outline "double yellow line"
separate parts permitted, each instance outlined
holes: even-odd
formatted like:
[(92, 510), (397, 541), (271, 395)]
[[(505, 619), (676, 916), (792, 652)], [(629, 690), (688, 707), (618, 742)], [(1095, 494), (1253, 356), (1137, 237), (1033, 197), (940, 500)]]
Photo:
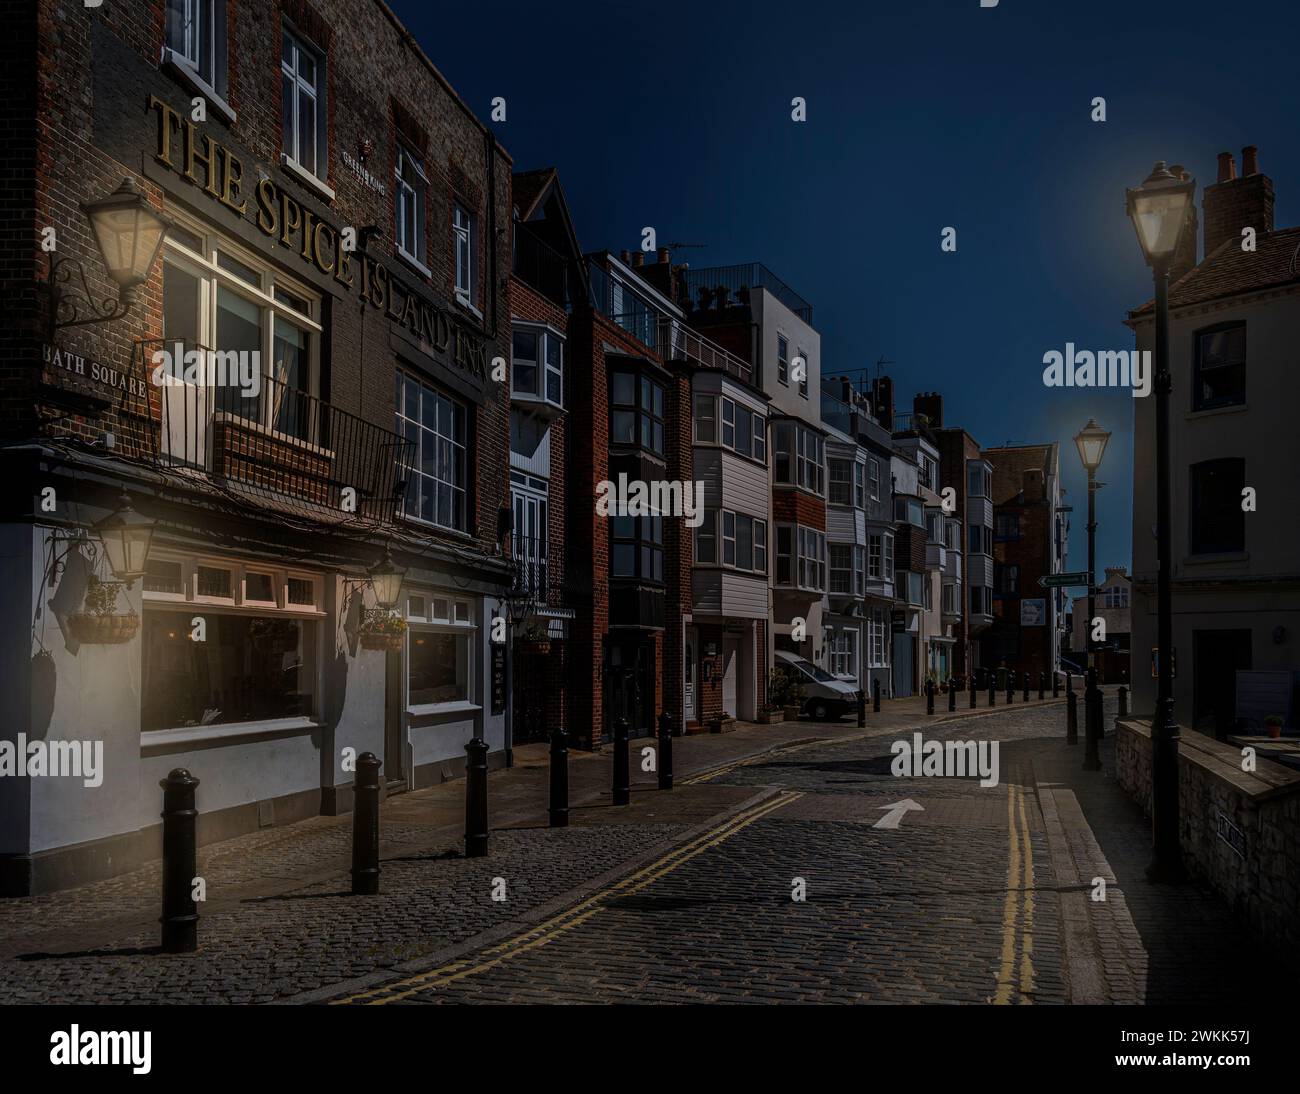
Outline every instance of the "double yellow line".
[(666, 854), (656, 861), (589, 897), (573, 907), (532, 928), (471, 956), (390, 984), (331, 1001), (331, 1005), (354, 1003), (374, 1005), (396, 1002), (415, 994), (437, 988), (486, 971), (528, 951), (544, 946), (601, 912), (609, 900), (635, 894), (702, 853), (724, 842), (758, 820), (802, 797), (803, 793), (784, 791), (743, 811), (728, 820)]
[[(1033, 961), (1033, 930), (1034, 896), (1033, 853), (1026, 813), (1023, 787), (1008, 782), (1008, 813), (1009, 857), (1006, 895), (1004, 906), (1001, 961), (993, 1003), (1000, 1005), (1010, 1004), (1014, 994), (1019, 994), (1019, 1003), (1032, 1003), (1035, 989)], [(1017, 949), (1020, 957), (1018, 972), (1016, 966)]]

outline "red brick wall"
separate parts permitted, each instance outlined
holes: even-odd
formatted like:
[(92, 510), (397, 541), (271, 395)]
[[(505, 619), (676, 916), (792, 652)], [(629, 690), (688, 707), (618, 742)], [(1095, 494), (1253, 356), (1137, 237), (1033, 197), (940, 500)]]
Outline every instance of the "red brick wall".
[(815, 530), (824, 531), (826, 526), (825, 517), (826, 507), (823, 499), (794, 488), (774, 488), (772, 494), (772, 521), (780, 523), (796, 523)]

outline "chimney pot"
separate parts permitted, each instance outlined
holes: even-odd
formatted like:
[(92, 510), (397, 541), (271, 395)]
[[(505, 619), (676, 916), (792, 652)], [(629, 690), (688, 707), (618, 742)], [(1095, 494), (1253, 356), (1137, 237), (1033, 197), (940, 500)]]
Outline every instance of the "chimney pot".
[(643, 251), (638, 250), (632, 254), (632, 266), (635, 268), (639, 268), (643, 266), (645, 256)]
[(630, 264), (631, 257), (630, 252), (626, 249), (620, 250), (620, 260), (626, 265)]
[(667, 264), (670, 260), (670, 252), (669, 248), (665, 246), (657, 247), (657, 261), (662, 264)]
[(1231, 152), (1222, 152), (1218, 154), (1218, 174), (1217, 181), (1221, 183), (1236, 178), (1236, 169), (1234, 159)]
[(1242, 177), (1259, 174), (1258, 150), (1257, 146), (1245, 146), (1242, 151)]

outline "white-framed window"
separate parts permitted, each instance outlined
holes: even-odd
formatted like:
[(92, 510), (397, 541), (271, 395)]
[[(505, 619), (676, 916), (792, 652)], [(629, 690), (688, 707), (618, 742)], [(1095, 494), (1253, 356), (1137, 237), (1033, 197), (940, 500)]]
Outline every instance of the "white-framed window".
[[(765, 521), (745, 514), (724, 509), (717, 511), (705, 511), (701, 525), (696, 530), (696, 561), (702, 563), (718, 563), (748, 572), (767, 573), (767, 525)], [(716, 539), (720, 527), (721, 555), (716, 554)]]
[(944, 614), (960, 615), (961, 587), (959, 583), (951, 583), (942, 586), (941, 599), (941, 609)]
[(818, 592), (826, 590), (826, 546), (824, 533), (796, 525), (779, 525), (777, 529), (777, 572), (776, 583), (780, 585), (795, 585), (800, 588)]
[(146, 731), (314, 717), (319, 690), (318, 621), (324, 618), (322, 576), (283, 568), (272, 562), (241, 562), (154, 549), (143, 580), (141, 728)]
[(930, 574), (928, 573), (922, 575), (923, 601), (923, 606), (926, 611), (931, 611), (933, 608), (933, 582)]
[(717, 398), (711, 395), (697, 394), (693, 398), (694, 412), (694, 439), (696, 443), (705, 444), (713, 444), (717, 442)]
[(426, 246), (426, 203), (428, 180), (420, 157), (406, 145), (398, 141), (395, 165), (396, 192), (395, 211), (396, 218), (395, 235), (399, 253), (428, 274)]
[[(533, 486), (512, 485), (512, 497), (513, 507), (512, 558), (524, 567), (524, 580), (542, 604), (546, 604), (549, 587), (547, 576), (549, 530), (547, 508), (549, 491)], [(543, 486), (545, 481), (533, 478), (533, 482)]]
[[(236, 417), (279, 435), (312, 444), (320, 442), (319, 358), (322, 327), (319, 295), (235, 243), (174, 208), (168, 211), (174, 222), (166, 237), (163, 266), (162, 345), (157, 348), (170, 354), (177, 370), (160, 387), (168, 459), (179, 464), (206, 466), (208, 455), (207, 421)], [(176, 359), (178, 348), (185, 354), (198, 349), (223, 354), (228, 367), (214, 373), (215, 384), (190, 384)], [(257, 383), (244, 383), (256, 372)]]
[(809, 386), (810, 364), (806, 352), (800, 347), (797, 352), (796, 358), (802, 363), (803, 369), (803, 379), (800, 380), (798, 389), (801, 397), (807, 399), (809, 394)]
[(865, 594), (866, 570), (866, 547), (861, 545), (854, 545), (854, 595), (861, 596)]
[(990, 497), (990, 475), (987, 467), (982, 463), (971, 461), (968, 464), (968, 494), (973, 497)]
[(325, 59), (322, 53), (310, 45), (286, 24), (282, 32), (281, 84), (282, 88), (282, 151), (288, 162), (320, 180), (325, 180), (327, 172), (325, 89)]
[(873, 607), (870, 613), (868, 624), (868, 631), (869, 637), (868, 648), (869, 668), (881, 668), (886, 666), (886, 640), (888, 632), (888, 622), (883, 608)]
[(473, 687), (476, 627), (473, 603), (444, 590), (433, 589), (407, 596), (408, 641), (407, 646), (407, 708), (423, 713), (440, 706), (473, 704), (475, 699)]
[(455, 259), (455, 292), (458, 299), (464, 304), (472, 308), (474, 304), (475, 288), (475, 272), (474, 251), (476, 243), (475, 216), (459, 202), (455, 202), (453, 209), (453, 247)]
[(828, 490), (828, 499), (831, 504), (846, 506), (852, 505), (852, 489), (853, 461), (840, 458), (828, 458), (829, 479)]
[(1129, 588), (1125, 585), (1115, 585), (1104, 589), (1104, 608), (1119, 608), (1128, 607), (1130, 603)]
[(866, 464), (860, 461), (854, 461), (854, 504), (856, 509), (866, 509)]
[(870, 497), (873, 501), (878, 501), (880, 497), (880, 466), (879, 461), (873, 457), (868, 460), (868, 479), (870, 487), (869, 491)]
[(785, 421), (777, 424), (774, 428), (775, 482), (800, 486), (820, 496), (824, 494), (824, 474), (823, 467), (824, 445), (823, 439), (819, 434), (797, 422)]
[(830, 650), (830, 665), (829, 670), (833, 676), (855, 679), (857, 675), (855, 651), (857, 632), (846, 627), (833, 631)]
[(467, 500), (467, 421), (465, 405), (399, 369), (396, 373), (396, 431), (412, 444), (412, 465), (404, 470), (408, 483), (402, 511), (405, 517), (448, 529), (468, 531)]
[(777, 341), (777, 379), (782, 384), (788, 386), (789, 382), (789, 341), (783, 334), (778, 334)]
[(233, 122), (235, 115), (227, 103), (228, 81), (227, 0), (166, 0), (166, 18), (163, 58), (191, 87), (207, 98), (228, 121)]
[(717, 535), (718, 513), (712, 510), (705, 510), (702, 515), (701, 524), (695, 529), (695, 562), (705, 564), (713, 564), (717, 562)]
[(830, 574), (830, 593), (840, 595), (851, 595), (853, 583), (853, 545), (832, 543), (828, 547)]
[(516, 324), (513, 331), (512, 346), (512, 395), (536, 399), (563, 408), (565, 336), (551, 327), (528, 324)]

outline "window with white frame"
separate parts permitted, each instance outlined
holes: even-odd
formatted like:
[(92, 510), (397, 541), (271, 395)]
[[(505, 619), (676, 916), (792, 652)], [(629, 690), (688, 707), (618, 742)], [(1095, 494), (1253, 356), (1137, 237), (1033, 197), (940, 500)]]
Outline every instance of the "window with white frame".
[(810, 365), (808, 361), (807, 355), (803, 349), (799, 348), (795, 359), (801, 362), (803, 377), (799, 382), (798, 390), (801, 397), (807, 399), (809, 394), (809, 383)]
[[(141, 728), (146, 731), (315, 717), (318, 691), (318, 621), (324, 617), (321, 576), (282, 569), (271, 562), (239, 562), (154, 551), (143, 580)], [(195, 639), (196, 618), (202, 625), (202, 640)]]
[(789, 386), (789, 341), (784, 335), (778, 334), (777, 343), (777, 378), (780, 383)]
[(1130, 602), (1129, 589), (1127, 585), (1114, 585), (1104, 589), (1104, 608), (1119, 608), (1128, 607)]
[(310, 45), (286, 24), (283, 29), (281, 74), (282, 96), (282, 152), (288, 161), (321, 181), (327, 175), (326, 114), (324, 107), (325, 59), (322, 53)]
[(420, 157), (404, 144), (398, 142), (395, 170), (396, 182), (396, 240), (399, 253), (427, 272), (426, 237), (426, 200), (428, 181)]
[(748, 572), (767, 573), (767, 525), (765, 521), (726, 509), (719, 511), (715, 521), (714, 514), (708, 513), (696, 534), (697, 546), (696, 559), (701, 562), (714, 562), (713, 536), (716, 528), (721, 528), (721, 564)]
[(824, 445), (823, 438), (817, 433), (797, 422), (780, 422), (774, 429), (775, 476), (776, 482), (799, 486), (820, 496), (824, 493), (824, 476), (823, 467)]
[(869, 459), (868, 464), (868, 479), (870, 486), (869, 494), (872, 500), (879, 500), (880, 496), (880, 465), (878, 460), (874, 457)]
[(473, 678), (475, 637), (477, 633), (472, 602), (442, 590), (434, 589), (407, 595), (408, 642), (407, 647), (407, 705), (413, 709), (425, 709), (447, 704), (474, 703)]
[(801, 526), (778, 526), (777, 537), (777, 583), (796, 586), (813, 591), (826, 591), (826, 547), (824, 534)]
[(853, 579), (853, 554), (852, 545), (831, 543), (828, 547), (830, 574), (830, 590), (831, 594), (851, 595)]
[(720, 399), (721, 416), (720, 443), (738, 454), (761, 462), (765, 462), (765, 420), (761, 415), (723, 395)]
[(693, 399), (694, 411), (694, 439), (697, 444), (717, 444), (717, 400), (715, 396), (704, 394), (696, 394)]
[(405, 469), (407, 489), (403, 505), (403, 516), (448, 529), (468, 531), (467, 500), (467, 433), (465, 405), (400, 370), (396, 372), (396, 431), (413, 444), (411, 466)]
[(866, 568), (866, 546), (854, 545), (854, 595), (861, 596), (865, 594)]
[(466, 305), (473, 307), (475, 292), (475, 272), (474, 251), (476, 243), (475, 217), (467, 208), (457, 201), (453, 209), (453, 238), (455, 262), (455, 292), (458, 299)]
[(518, 323), (513, 330), (512, 347), (512, 395), (535, 399), (563, 408), (564, 354), (565, 338), (552, 328)]
[(717, 550), (717, 539), (718, 511), (706, 510), (702, 514), (701, 524), (695, 529), (695, 562), (705, 564), (714, 564), (718, 561)]
[(828, 463), (829, 476), (828, 499), (831, 504), (847, 506), (852, 504), (852, 492), (853, 488), (852, 475), (853, 462), (849, 460), (840, 458), (829, 458)]
[(220, 112), (233, 120), (233, 113), (225, 102), (228, 88), (227, 0), (166, 0), (166, 14), (164, 60), (169, 61), (208, 97), (216, 99)]
[(863, 462), (854, 461), (854, 504), (857, 509), (866, 509), (866, 466)]
[(848, 678), (856, 678), (856, 667), (855, 648), (856, 632), (847, 628), (841, 628), (833, 632), (830, 653), (830, 671), (833, 676)]
[[(319, 350), (322, 331), (320, 297), (242, 247), (172, 209), (173, 223), (166, 236), (163, 267), (162, 349), (171, 355), (177, 371), (164, 375), (160, 396), (169, 461), (183, 465), (206, 466), (209, 458), (207, 430), (195, 426), (218, 416), (238, 418), (283, 435), (311, 443), (320, 442), (319, 384)], [(219, 353), (248, 371), (244, 378), (228, 367), (213, 375), (220, 383), (192, 383), (175, 357), (195, 351)], [(258, 383), (242, 383), (255, 372)]]
[(868, 621), (869, 637), (869, 667), (876, 668), (886, 667), (886, 638), (888, 631), (888, 622), (885, 617), (884, 608), (872, 608)]

